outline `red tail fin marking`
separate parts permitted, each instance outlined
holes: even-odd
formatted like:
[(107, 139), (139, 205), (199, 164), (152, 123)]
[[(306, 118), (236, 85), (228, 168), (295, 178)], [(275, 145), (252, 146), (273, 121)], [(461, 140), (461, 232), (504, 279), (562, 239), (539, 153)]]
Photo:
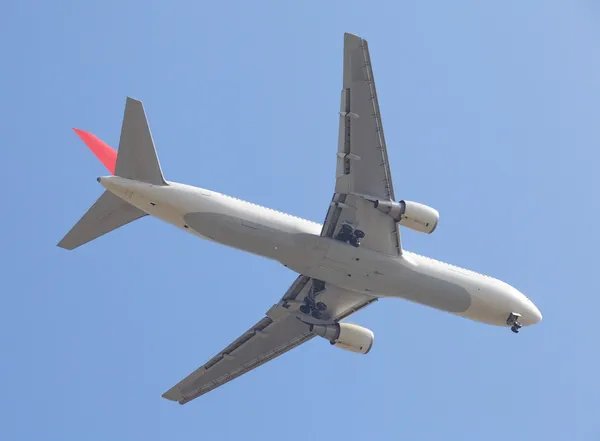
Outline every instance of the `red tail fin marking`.
[(108, 169), (110, 173), (114, 175), (117, 157), (117, 152), (111, 147), (91, 133), (74, 128), (75, 133), (79, 136), (86, 145), (103, 164)]

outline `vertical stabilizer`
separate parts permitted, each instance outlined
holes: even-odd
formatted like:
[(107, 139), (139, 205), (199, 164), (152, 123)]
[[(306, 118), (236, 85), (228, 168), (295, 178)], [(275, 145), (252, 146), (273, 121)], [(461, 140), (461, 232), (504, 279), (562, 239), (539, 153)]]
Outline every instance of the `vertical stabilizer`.
[(168, 185), (164, 179), (159, 162), (143, 106), (141, 102), (131, 98), (127, 98), (126, 105), (122, 127), (115, 170), (115, 175), (125, 178), (157, 185)]

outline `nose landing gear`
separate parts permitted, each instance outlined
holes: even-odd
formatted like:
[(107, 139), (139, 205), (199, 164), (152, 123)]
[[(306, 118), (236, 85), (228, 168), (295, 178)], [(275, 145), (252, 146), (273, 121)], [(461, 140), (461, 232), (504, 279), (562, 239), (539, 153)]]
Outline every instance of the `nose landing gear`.
[(325, 291), (325, 282), (319, 280), (313, 279), (312, 283), (312, 287), (310, 288), (309, 293), (304, 300), (304, 304), (300, 306), (300, 310), (303, 314), (310, 315), (316, 319), (320, 319), (323, 315), (324, 311), (326, 311), (327, 307), (325, 303), (316, 301), (316, 296), (324, 291)]
[(522, 326), (518, 319), (521, 317), (521, 314), (516, 313), (512, 312), (509, 316), (506, 321), (507, 325), (511, 326), (511, 331), (515, 333), (519, 333), (519, 331)]

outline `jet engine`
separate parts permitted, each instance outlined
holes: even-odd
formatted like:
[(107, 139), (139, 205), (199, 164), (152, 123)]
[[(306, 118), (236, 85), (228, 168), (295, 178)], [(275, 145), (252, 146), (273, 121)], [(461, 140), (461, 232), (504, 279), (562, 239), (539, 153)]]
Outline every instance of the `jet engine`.
[(366, 328), (350, 323), (339, 323), (332, 325), (311, 325), (310, 330), (316, 334), (328, 340), (333, 345), (342, 349), (357, 353), (366, 354), (369, 352), (374, 342), (374, 335), (372, 331)]
[(430, 234), (436, 229), (439, 219), (439, 215), (438, 211), (426, 205), (415, 202), (401, 200), (400, 202), (388, 201), (379, 201), (374, 202), (375, 208), (388, 215), (401, 225), (419, 232)]

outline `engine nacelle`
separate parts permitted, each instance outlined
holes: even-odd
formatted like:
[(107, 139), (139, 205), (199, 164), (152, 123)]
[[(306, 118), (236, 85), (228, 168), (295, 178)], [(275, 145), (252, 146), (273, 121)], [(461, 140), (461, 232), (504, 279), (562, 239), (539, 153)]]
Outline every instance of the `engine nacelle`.
[(366, 328), (350, 323), (339, 323), (332, 325), (311, 325), (310, 330), (316, 334), (328, 340), (334, 346), (350, 351), (363, 354), (367, 354), (370, 350), (374, 342), (374, 335), (372, 331)]
[(403, 200), (399, 202), (387, 201), (375, 201), (375, 208), (389, 215), (401, 225), (412, 229), (416, 231), (431, 234), (436, 228), (439, 221), (439, 215), (438, 211), (430, 207), (420, 203)]

